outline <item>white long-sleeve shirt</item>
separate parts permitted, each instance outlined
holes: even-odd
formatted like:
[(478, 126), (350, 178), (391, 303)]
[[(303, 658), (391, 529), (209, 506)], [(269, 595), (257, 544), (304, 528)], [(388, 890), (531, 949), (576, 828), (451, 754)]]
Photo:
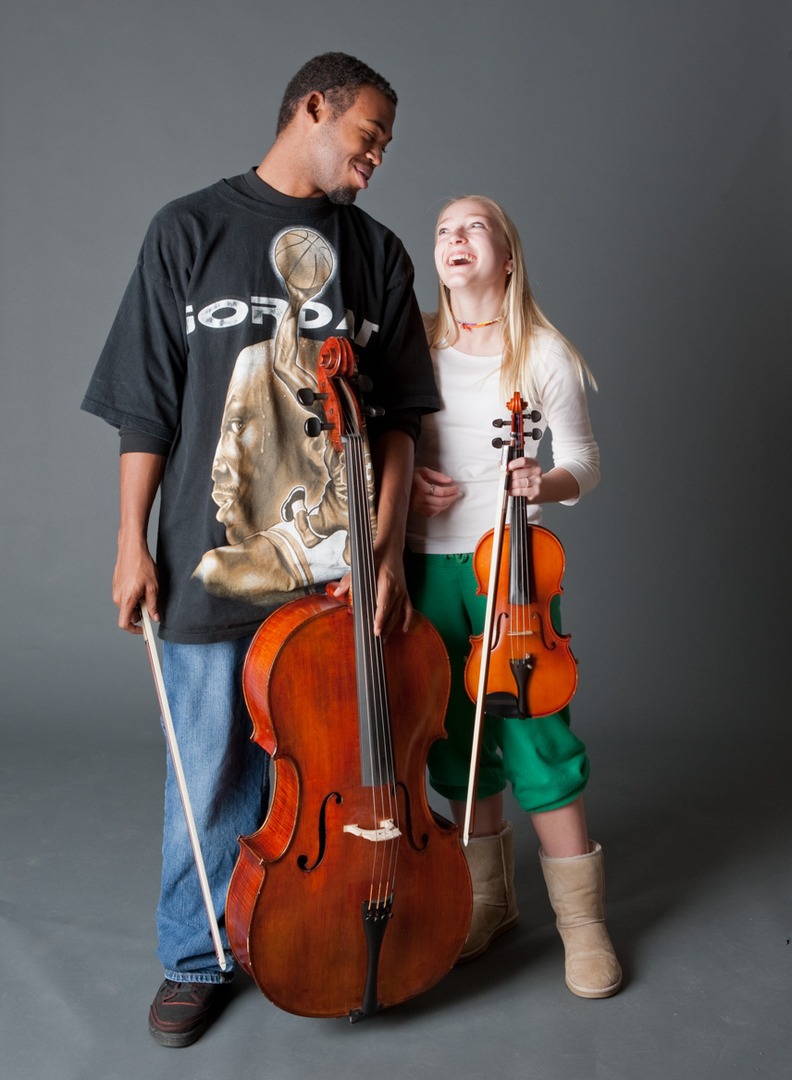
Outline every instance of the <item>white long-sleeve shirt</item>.
[[(416, 453), (416, 467), (425, 466), (452, 476), (461, 493), (450, 509), (430, 519), (413, 512), (408, 520), (407, 541), (412, 551), (428, 554), (447, 554), (473, 551), (482, 534), (495, 525), (501, 452), (492, 446), (492, 439), (500, 433), (492, 425), (493, 419), (509, 417), (499, 389), (501, 356), (471, 356), (449, 347), (431, 351), (442, 407), (441, 411), (422, 417), (422, 431)], [(552, 466), (564, 468), (577, 479), (581, 496), (591, 491), (599, 481), (599, 450), (591, 429), (585, 393), (576, 366), (562, 340), (549, 330), (538, 330), (533, 341), (533, 363), (541, 400), (530, 404), (542, 414), (539, 422), (526, 421), (526, 428), (539, 427), (544, 433), (541, 441), (526, 440), (525, 455), (547, 460), (546, 442), (552, 441)], [(542, 516), (541, 505), (528, 505), (528, 521), (538, 523)], [(563, 503), (570, 506), (579, 501), (576, 497)]]

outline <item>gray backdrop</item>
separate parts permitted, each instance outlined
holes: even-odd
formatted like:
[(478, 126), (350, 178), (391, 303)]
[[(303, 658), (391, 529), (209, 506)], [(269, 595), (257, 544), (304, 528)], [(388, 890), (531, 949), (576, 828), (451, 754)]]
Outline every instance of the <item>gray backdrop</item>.
[(116, 632), (109, 592), (117, 518), (115, 432), (77, 409), (150, 218), (164, 202), (258, 162), (268, 146), (282, 86), (306, 57), (329, 48), (357, 53), (384, 72), (402, 95), (393, 146), (361, 205), (400, 234), (415, 260), (421, 306), (433, 306), (432, 225), (447, 194), (481, 190), (503, 202), (519, 224), (539, 302), (586, 355), (601, 385), (590, 406), (603, 457), (603, 485), (574, 511), (552, 507), (547, 520), (567, 545), (566, 616), (581, 663), (580, 701), (601, 726), (659, 730), (776, 724), (787, 679), (783, 625), (789, 573), (783, 522), (790, 425), (790, 3), (701, 0), (655, 4), (625, 0), (542, 2), (358, 2), (279, 5), (249, 0), (115, 3), (30, 0), (3, 17), (2, 273), (0, 330), (3, 344), (2, 442), (4, 607), (2, 712), (12, 731), (23, 725), (80, 738), (137, 722), (147, 695), (137, 643)]
[[(160, 740), (143, 645), (116, 630), (109, 589), (117, 519), (117, 439), (112, 429), (77, 409), (152, 214), (166, 201), (258, 163), (271, 141), (277, 104), (287, 79), (307, 57), (330, 48), (353, 52), (383, 72), (401, 95), (393, 146), (360, 205), (397, 231), (414, 257), (421, 306), (433, 306), (432, 227), (439, 204), (447, 195), (481, 191), (503, 202), (520, 229), (540, 305), (584, 352), (600, 382), (590, 406), (604, 461), (601, 488), (575, 509), (551, 508), (545, 519), (567, 546), (565, 620), (582, 666), (574, 714), (594, 756), (608, 746), (610, 795), (637, 847), (662, 825), (665, 805), (694, 805), (704, 777), (717, 804), (716, 830), (739, 830), (747, 771), (768, 779), (753, 835), (777, 832), (787, 800), (771, 787), (790, 751), (786, 617), (790, 590), (786, 515), (790, 412), (790, 112), (791, 4), (772, 0), (443, 0), (309, 2), (16, 0), (2, 19), (2, 416), (2, 722), (7, 761), (88, 762), (88, 788), (122, 777), (129, 749)], [(651, 809), (633, 796), (649, 787), (657, 794)]]
[(139, 723), (150, 692), (138, 643), (115, 631), (109, 592), (116, 528), (117, 438), (109, 426), (76, 411), (152, 214), (166, 201), (258, 162), (271, 141), (277, 102), (287, 79), (306, 57), (331, 47), (359, 54), (391, 79), (401, 97), (394, 142), (361, 206), (394, 228), (415, 258), (420, 303), (433, 306), (432, 227), (440, 201), (451, 193), (483, 192), (500, 199), (519, 224), (539, 302), (588, 357), (601, 385), (590, 406), (604, 461), (601, 488), (573, 511), (553, 507), (546, 520), (567, 546), (566, 616), (581, 663), (580, 701), (599, 724), (630, 730), (776, 728), (786, 683), (784, 619), (789, 571), (783, 524), (790, 399), (790, 3), (699, 0), (657, 5), (627, 0), (543, 2), (361, 2), (285, 5), (238, 0), (226, 2), (32, 0), (16, 4), (3, 20), (3, 219), (0, 329), (3, 341), (3, 714), (13, 733), (20, 725), (77, 739)]

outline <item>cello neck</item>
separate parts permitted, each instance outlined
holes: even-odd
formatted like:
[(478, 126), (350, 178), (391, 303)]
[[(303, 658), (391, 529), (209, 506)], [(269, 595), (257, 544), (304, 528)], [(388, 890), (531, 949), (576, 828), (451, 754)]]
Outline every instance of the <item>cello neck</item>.
[(348, 428), (343, 437), (349, 512), (349, 533), (352, 591), (352, 612), (354, 632), (360, 750), (361, 786), (379, 787), (394, 784), (393, 750), (382, 638), (373, 632), (377, 598), (377, 579), (373, 542), (372, 519), (368, 493), (366, 440), (361, 430), (353, 430), (355, 412), (352, 392), (344, 381), (339, 384), (340, 396), (349, 399), (344, 410)]

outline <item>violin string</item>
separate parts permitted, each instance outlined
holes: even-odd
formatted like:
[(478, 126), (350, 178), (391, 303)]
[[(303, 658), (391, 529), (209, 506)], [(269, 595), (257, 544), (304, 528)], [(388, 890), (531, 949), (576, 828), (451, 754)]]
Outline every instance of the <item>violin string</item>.
[[(513, 633), (510, 639), (510, 659), (515, 660), (525, 660), (531, 650), (530, 636), (532, 627), (531, 588), (531, 573), (530, 528), (528, 524), (528, 498), (517, 496), (512, 499), (510, 537), (510, 613)], [(509, 455), (514, 459), (525, 457), (524, 417), (522, 412), (514, 410), (512, 418), (512, 446)], [(519, 687), (515, 676), (515, 688), (519, 699)], [(525, 404), (520, 397), (520, 411)]]
[[(513, 660), (519, 653), (520, 643), (524, 628), (521, 601), (524, 582), (522, 574), (524, 561), (521, 557), (524, 539), (522, 528), (524, 517), (522, 507), (522, 500), (518, 497), (513, 497), (512, 504), (510, 539), (510, 615), (513, 622), (510, 643), (510, 655)], [(516, 413), (513, 419), (513, 440), (511, 455), (513, 460), (521, 456), (523, 449), (522, 441), (520, 437), (520, 418)]]

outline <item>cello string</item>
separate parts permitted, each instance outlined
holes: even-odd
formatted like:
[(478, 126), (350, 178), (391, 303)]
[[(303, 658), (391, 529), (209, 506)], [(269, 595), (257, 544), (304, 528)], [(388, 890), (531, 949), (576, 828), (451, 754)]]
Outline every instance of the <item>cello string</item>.
[[(387, 687), (385, 676), (384, 646), (382, 637), (373, 635), (373, 619), (376, 608), (376, 567), (373, 554), (373, 543), (369, 542), (366, 548), (366, 557), (370, 582), (371, 612), (370, 630), (373, 653), (371, 669), (375, 679), (374, 694), (377, 737), (378, 760), (384, 769), (384, 775), (380, 774), (380, 794), (382, 802), (382, 820), (390, 821), (398, 828), (398, 813), (393, 796), (393, 784), (395, 777), (392, 739)], [(385, 877), (381, 882), (380, 893), (382, 899), (386, 900), (392, 886), (394, 871), (394, 858), (399, 846), (392, 840), (386, 840), (383, 852), (383, 869)], [(368, 488), (364, 482), (360, 505), (366, 509), (366, 519), (369, 537), (371, 537), (371, 518), (368, 512)], [(362, 459), (359, 474), (365, 481), (364, 446), (361, 440), (359, 451)]]
[[(361, 514), (365, 513), (367, 541), (363, 555), (365, 560), (368, 586), (367, 592), (370, 608), (367, 630), (371, 651), (369, 670), (372, 674), (372, 698), (374, 713), (374, 725), (377, 738), (376, 747), (380, 786), (381, 816), (377, 826), (383, 821), (392, 821), (398, 828), (398, 815), (393, 796), (394, 765), (382, 636), (373, 635), (373, 623), (376, 606), (376, 570), (371, 539), (371, 520), (368, 501), (368, 487), (365, 481), (365, 447), (362, 438), (356, 447), (360, 461), (357, 473), (361, 483), (360, 500)], [(380, 881), (380, 897), (385, 900), (392, 884), (394, 871), (394, 853), (398, 851), (398, 846), (391, 841), (385, 841), (386, 846), (383, 850), (383, 877)]]
[[(366, 545), (364, 541), (365, 524), (360, 504), (359, 456), (357, 452), (357, 430), (345, 439), (347, 463), (347, 482), (350, 516), (353, 525), (350, 541), (352, 545), (353, 585), (353, 620), (355, 628), (355, 642), (359, 712), (359, 731), (366, 745), (361, 749), (367, 759), (371, 784), (371, 811), (370, 828), (375, 830), (377, 826), (377, 813), (375, 749), (371, 721), (370, 648), (366, 626), (369, 617), (370, 597), (370, 587), (365, 559)], [(371, 876), (369, 894), (369, 907), (373, 903), (381, 874), (379, 867), (379, 846), (375, 838), (373, 843)]]
[(356, 553), (359, 584), (355, 598), (358, 610), (356, 621), (363, 664), (358, 676), (363, 679), (364, 725), (368, 747), (372, 802), (372, 816), (371, 827), (374, 831), (374, 865), (370, 900), (379, 903), (382, 899), (385, 857), (377, 831), (387, 816), (383, 795), (382, 772), (383, 755), (382, 744), (381, 696), (378, 688), (377, 641), (372, 633), (376, 594), (376, 582), (374, 573), (370, 522), (362, 443), (362, 437), (357, 432), (347, 442), (349, 462), (352, 467), (348, 472), (348, 481), (351, 504), (350, 509), (354, 508), (358, 546)]
[[(360, 468), (357, 448), (359, 437), (358, 414), (354, 397), (345, 377), (354, 370), (354, 359), (350, 357), (351, 350), (344, 339), (340, 339), (342, 355), (334, 385), (339, 392), (338, 396), (344, 421), (342, 439), (348, 503), (350, 556), (352, 576), (352, 609), (358, 709), (358, 729), (361, 768), (367, 759), (371, 786), (371, 829), (377, 829), (376, 793), (373, 784), (375, 766), (371, 732), (370, 708), (371, 696), (369, 673), (371, 669), (367, 638), (365, 631), (369, 590), (364, 555), (366, 548), (366, 521), (361, 511), (360, 498)], [(368, 903), (371, 907), (377, 881), (378, 847), (376, 839), (373, 844)]]
[[(385, 817), (382, 793), (382, 759), (375, 642), (373, 635), (373, 623), (376, 599), (376, 584), (372, 570), (372, 547), (371, 524), (369, 513), (362, 436), (358, 435), (355, 440), (356, 478), (356, 500), (359, 511), (361, 537), (365, 537), (360, 554), (361, 574), (364, 596), (362, 601), (365, 605), (361, 630), (366, 659), (365, 666), (367, 715), (367, 725), (372, 745), (372, 827), (376, 833)], [(380, 839), (374, 839), (378, 870), (374, 900), (377, 905), (381, 902), (384, 854)]]
[[(372, 783), (372, 807), (375, 853), (380, 852), (379, 829), (383, 821), (393, 821), (397, 825), (394, 809), (392, 782), (394, 775), (393, 754), (387, 700), (382, 639), (373, 635), (373, 623), (376, 606), (376, 571), (373, 554), (372, 525), (369, 507), (365, 462), (365, 441), (361, 428), (356, 399), (346, 380), (342, 379), (344, 411), (346, 421), (347, 481), (351, 520), (354, 516), (356, 526), (352, 540), (359, 583), (353, 591), (353, 608), (358, 607), (355, 624), (363, 670), (357, 677), (363, 680), (363, 695), (369, 766)], [(389, 891), (394, 872), (394, 843), (387, 841), (390, 861), (382, 850), (377, 889), (378, 902)], [(348, 342), (342, 338), (344, 375), (352, 375), (355, 369), (355, 360)], [(371, 893), (376, 879), (377, 858), (375, 854)]]

